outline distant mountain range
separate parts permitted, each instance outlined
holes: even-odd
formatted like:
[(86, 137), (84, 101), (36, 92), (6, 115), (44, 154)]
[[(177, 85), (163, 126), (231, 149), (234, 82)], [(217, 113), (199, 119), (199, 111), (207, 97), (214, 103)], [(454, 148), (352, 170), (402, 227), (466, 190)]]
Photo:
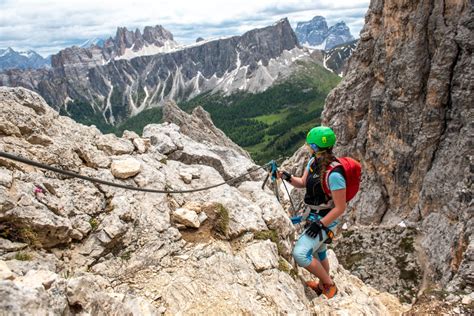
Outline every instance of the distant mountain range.
[(282, 19), (271, 26), (252, 30), (243, 35), (211, 40), (205, 40), (186, 46), (179, 46), (173, 39), (173, 35), (161, 26), (145, 27), (143, 34), (139, 30), (130, 31), (125, 28), (118, 28), (115, 38), (106, 40), (103, 47), (93, 45), (88, 48), (73, 47), (64, 49), (52, 57), (52, 69), (48, 71), (24, 71), (12, 70), (0, 73), (0, 85), (13, 86), (22, 86), (38, 92), (54, 107), (69, 113), (72, 109), (80, 104), (81, 108), (93, 113), (100, 113), (108, 123), (115, 124), (150, 107), (157, 106), (170, 99), (180, 102), (206, 92), (221, 92), (228, 94), (238, 91), (258, 92), (270, 87), (273, 82), (288, 72), (292, 63), (300, 58), (308, 57), (310, 53), (299, 46), (296, 36), (287, 19)]
[[(283, 19), (270, 26), (249, 31), (242, 35), (216, 39), (201, 39), (197, 42), (189, 45), (180, 45), (174, 41), (172, 33), (159, 25), (145, 27), (142, 33), (139, 29), (132, 31), (124, 27), (117, 28), (115, 37), (104, 41), (96, 39), (83, 43), (83, 47), (75, 46), (64, 49), (51, 57), (51, 69), (11, 69), (0, 72), (0, 86), (21, 86), (40, 93), (50, 105), (65, 114), (75, 117), (94, 117), (94, 121), (103, 121), (107, 124), (116, 125), (141, 112), (146, 109), (159, 106), (168, 99), (178, 102), (188, 101), (199, 95), (207, 93), (218, 93), (229, 95), (238, 92), (258, 93), (264, 91), (275, 83), (291, 75), (294, 71), (296, 61), (314, 58), (311, 49), (301, 47), (296, 36), (287, 19)], [(343, 53), (339, 51), (320, 53), (316, 59), (320, 60), (320, 64), (338, 75), (342, 74), (345, 61), (353, 50), (349, 49)]]
[[(301, 45), (308, 46), (315, 49), (328, 50), (340, 45), (354, 41), (355, 39), (351, 33), (349, 28), (343, 20), (330, 27), (328, 27), (325, 17), (320, 16), (316, 16), (309, 21), (302, 22), (298, 22), (295, 32), (299, 42)], [(88, 48), (94, 45), (101, 47), (103, 47), (105, 43), (105, 39), (95, 38), (86, 41), (78, 47)], [(200, 42), (204, 40), (202, 37), (198, 37), (195, 42)]]
[[(57, 54), (70, 59), (69, 63), (84, 63), (84, 57), (88, 64), (104, 64), (111, 59), (130, 59), (140, 56), (152, 55), (169, 51), (183, 46), (175, 42), (171, 33), (160, 26), (151, 27), (147, 25), (142, 34), (139, 29), (131, 32), (125, 28), (118, 28), (115, 38), (110, 37), (106, 40), (101, 38), (91, 38), (76, 46), (62, 50)], [(340, 22), (328, 28), (325, 17), (315, 16), (312, 20), (304, 22), (298, 22), (295, 33), (300, 44), (307, 47), (329, 51), (331, 48), (355, 40), (345, 22)], [(11, 48), (0, 49), (0, 71), (11, 69), (32, 69), (47, 68), (51, 66), (51, 56), (44, 58), (34, 51), (17, 52)], [(80, 54), (75, 47), (87, 49), (89, 53), (84, 55), (84, 51)], [(203, 37), (198, 37), (196, 43), (204, 42)], [(82, 60), (73, 60), (77, 58)]]
[(309, 21), (303, 22), (298, 22), (295, 32), (300, 44), (302, 45), (324, 50), (329, 50), (334, 47), (354, 40), (349, 28), (343, 21), (339, 22), (329, 28), (325, 18), (321, 16), (316, 16)]
[(9, 47), (6, 49), (0, 49), (0, 70), (15, 69), (30, 69), (47, 68), (51, 66), (51, 57), (44, 58), (33, 50), (21, 51), (16, 51)]

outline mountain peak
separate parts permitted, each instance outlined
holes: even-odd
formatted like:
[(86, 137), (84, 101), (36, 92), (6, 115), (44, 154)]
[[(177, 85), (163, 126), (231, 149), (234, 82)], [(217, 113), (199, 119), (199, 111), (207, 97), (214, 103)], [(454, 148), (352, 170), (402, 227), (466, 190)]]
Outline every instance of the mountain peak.
[(349, 31), (350, 34), (349, 27), (347, 25), (344, 21), (340, 21), (338, 22), (329, 28), (329, 30), (334, 29), (343, 29)]
[(289, 24), (289, 22), (288, 18), (284, 17), (286, 18), (282, 18), (275, 22), (274, 25), (285, 24)]
[(301, 44), (311, 46), (319, 49), (328, 50), (340, 44), (354, 40), (354, 38), (350, 32), (349, 28), (344, 21), (340, 21), (328, 28), (328, 26), (325, 18), (321, 16), (315, 16), (310, 21), (302, 22), (298, 22), (295, 32)]
[(0, 49), (0, 70), (15, 69), (27, 69), (46, 68), (50, 66), (49, 60), (44, 58), (36, 52), (34, 50), (28, 49), (24, 51), (15, 51), (13, 48), (9, 47), (6, 49)]
[(6, 55), (6, 54), (10, 54), (16, 52), (10, 47), (5, 48), (7, 49), (0, 49), (0, 57)]
[[(138, 28), (134, 31), (130, 31), (125, 27), (118, 27), (115, 38), (113, 40), (115, 47), (115, 51), (112, 55), (119, 57), (124, 55), (133, 57), (135, 52), (141, 51), (148, 46), (163, 47), (168, 44), (173, 47), (178, 44), (174, 42), (172, 33), (167, 30), (161, 25), (156, 25), (154, 26), (145, 26), (142, 33)], [(128, 48), (129, 53), (126, 52)]]
[(170, 41), (174, 41), (172, 33), (164, 28), (163, 26), (159, 25), (155, 25), (154, 27), (150, 26), (146, 26), (144, 29), (143, 34), (143, 39), (147, 42), (151, 44), (158, 43), (156, 42), (162, 43), (169, 40)]
[[(326, 18), (322, 16), (316, 16), (312, 18), (311, 21), (326, 21)], [(301, 22), (299, 23), (303, 23), (305, 22)]]
[(34, 51), (30, 49), (23, 51), (18, 51), (17, 53), (28, 58), (31, 58), (35, 56), (39, 56), (39, 54), (38, 54)]

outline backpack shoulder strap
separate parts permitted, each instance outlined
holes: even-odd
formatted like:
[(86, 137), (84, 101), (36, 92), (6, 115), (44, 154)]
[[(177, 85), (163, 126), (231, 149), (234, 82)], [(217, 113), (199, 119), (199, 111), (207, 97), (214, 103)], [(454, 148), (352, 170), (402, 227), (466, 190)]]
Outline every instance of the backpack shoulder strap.
[[(326, 195), (331, 196), (331, 192), (329, 186), (329, 177), (332, 171), (335, 171), (340, 172), (339, 170), (341, 169), (342, 165), (338, 160), (331, 162), (331, 164), (327, 167), (326, 172), (326, 174), (323, 180), (322, 186), (324, 191)], [(337, 170), (334, 169), (338, 168), (337, 169)]]

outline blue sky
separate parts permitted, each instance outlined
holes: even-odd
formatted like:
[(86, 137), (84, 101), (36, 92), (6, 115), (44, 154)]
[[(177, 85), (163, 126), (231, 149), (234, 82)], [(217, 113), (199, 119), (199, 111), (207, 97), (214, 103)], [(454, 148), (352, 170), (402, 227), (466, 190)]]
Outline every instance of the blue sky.
[(81, 43), (90, 38), (106, 38), (114, 36), (117, 26), (124, 26), (131, 29), (160, 24), (173, 33), (176, 41), (185, 44), (194, 42), (197, 37), (210, 38), (233, 35), (239, 35), (254, 28), (267, 26), (286, 16), (294, 28), (299, 21), (306, 21), (317, 15), (326, 16), (329, 26), (341, 20), (347, 23), (353, 35), (357, 37), (364, 23), (364, 17), (369, 5), (369, 0), (323, 0), (319, 1), (291, 0), (207, 0), (194, 1), (190, 0), (155, 1), (133, 0), (124, 1), (117, 0), (0, 0), (0, 48), (12, 47), (16, 49), (33, 49), (45, 56), (66, 47)]

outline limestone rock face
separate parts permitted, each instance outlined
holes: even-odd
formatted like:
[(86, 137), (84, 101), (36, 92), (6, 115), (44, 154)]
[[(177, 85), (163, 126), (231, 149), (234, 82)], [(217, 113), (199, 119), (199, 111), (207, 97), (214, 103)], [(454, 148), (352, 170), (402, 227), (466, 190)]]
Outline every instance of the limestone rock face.
[[(330, 265), (330, 270), (334, 272), (334, 282), (339, 285), (338, 289), (340, 296), (334, 301), (319, 297), (312, 301), (314, 307), (314, 311), (319, 315), (327, 315), (334, 314), (339, 315), (356, 314), (369, 315), (373, 314), (380, 315), (401, 315), (409, 309), (408, 305), (399, 305), (398, 300), (394, 300), (393, 296), (385, 292), (380, 292), (372, 288), (367, 286), (359, 279), (353, 275), (344, 273), (342, 268), (333, 252), (329, 249), (328, 254)], [(352, 296), (357, 300), (357, 304), (353, 304)]]
[(192, 114), (188, 114), (180, 109), (173, 100), (165, 103), (163, 110), (163, 121), (176, 124), (180, 127), (180, 132), (185, 135), (198, 142), (212, 144), (234, 149), (239, 153), (249, 158), (251, 157), (248, 153), (236, 144), (219, 129), (214, 126), (209, 114), (201, 106), (197, 107), (193, 110)]
[(417, 254), (417, 230), (412, 227), (402, 227), (405, 225), (397, 225), (393, 228), (372, 226), (366, 227), (354, 226), (343, 229), (339, 237), (335, 241), (335, 250), (339, 262), (365, 283), (370, 285), (381, 291), (388, 292), (397, 296), (405, 303), (412, 303), (422, 285), (423, 273)]
[[(201, 133), (188, 130), (185, 135), (181, 133), (181, 127), (173, 123), (166, 123), (162, 124), (150, 124), (145, 127), (143, 133), (143, 137), (150, 139), (151, 143), (159, 153), (166, 155), (173, 160), (177, 160), (187, 164), (202, 164), (207, 165), (217, 170), (222, 174), (226, 180), (242, 175), (247, 171), (255, 167), (253, 161), (248, 157), (248, 153), (242, 149), (236, 150), (234, 149), (237, 145), (228, 140), (232, 147), (227, 147), (223, 141), (215, 137), (211, 137), (203, 138), (203, 142), (198, 141)], [(189, 126), (195, 119), (183, 112), (185, 116), (178, 122), (183, 126)], [(254, 174), (263, 176), (262, 170), (257, 170)], [(214, 125), (210, 130), (218, 130)], [(181, 110), (174, 106), (177, 111), (182, 112)], [(204, 126), (204, 123), (199, 124)]]
[(9, 314), (46, 314), (50, 313), (59, 314), (67, 314), (69, 311), (69, 307), (63, 292), (58, 291), (54, 294), (52, 290), (47, 291), (43, 288), (23, 286), (20, 283), (12, 281), (2, 281), (0, 284), (0, 291), (1, 295), (0, 304), (1, 309)]
[[(300, 277), (309, 278), (303, 271), (292, 266), (290, 254), (295, 232), (286, 212), (268, 188), (261, 189), (261, 171), (252, 172), (244, 178), (208, 190), (191, 193), (153, 194), (114, 188), (56, 174), (2, 158), (0, 164), (0, 310), (13, 314), (149, 315), (166, 314), (305, 314), (334, 312), (341, 315), (354, 314), (399, 314), (405, 309), (395, 297), (375, 291), (343, 269), (330, 251), (336, 282), (341, 283), (340, 296), (330, 302), (306, 292)], [(128, 133), (122, 138), (101, 135), (96, 129), (77, 124), (68, 118), (59, 116), (36, 94), (24, 89), (0, 88), (0, 121), (10, 121), (21, 133), (0, 136), (0, 150), (93, 177), (143, 188), (178, 190), (196, 189), (221, 183), (256, 167), (247, 155), (222, 143), (201, 143), (182, 133), (178, 125), (168, 123), (146, 127), (143, 137)], [(126, 179), (116, 178), (117, 161), (132, 161), (141, 167), (139, 174)], [(137, 139), (151, 142), (145, 153), (131, 143)], [(27, 141), (32, 134), (52, 140), (41, 144)], [(182, 215), (188, 221), (176, 222), (177, 215)], [(206, 118), (202, 124), (215, 129)]]
[[(474, 85), (472, 78), (473, 14), (470, 1), (424, 1), (412, 2), (372, 0), (358, 46), (350, 62), (349, 71), (340, 85), (329, 94), (323, 114), (323, 123), (333, 127), (338, 138), (337, 154), (353, 156), (362, 162), (363, 172), (361, 191), (352, 204), (357, 222), (361, 224), (396, 224), (403, 219), (420, 223), (424, 234), (423, 246), (435, 277), (446, 284), (456, 273), (464, 275), (472, 268), (472, 229), (472, 160), (473, 109), (472, 105)], [(458, 282), (459, 288), (473, 291), (472, 277)]]
[(150, 124), (145, 127), (143, 131), (143, 136), (149, 138), (151, 143), (158, 152), (165, 155), (168, 155), (179, 149), (183, 149), (183, 145), (180, 139), (181, 135), (179, 132), (179, 126), (172, 124)]

